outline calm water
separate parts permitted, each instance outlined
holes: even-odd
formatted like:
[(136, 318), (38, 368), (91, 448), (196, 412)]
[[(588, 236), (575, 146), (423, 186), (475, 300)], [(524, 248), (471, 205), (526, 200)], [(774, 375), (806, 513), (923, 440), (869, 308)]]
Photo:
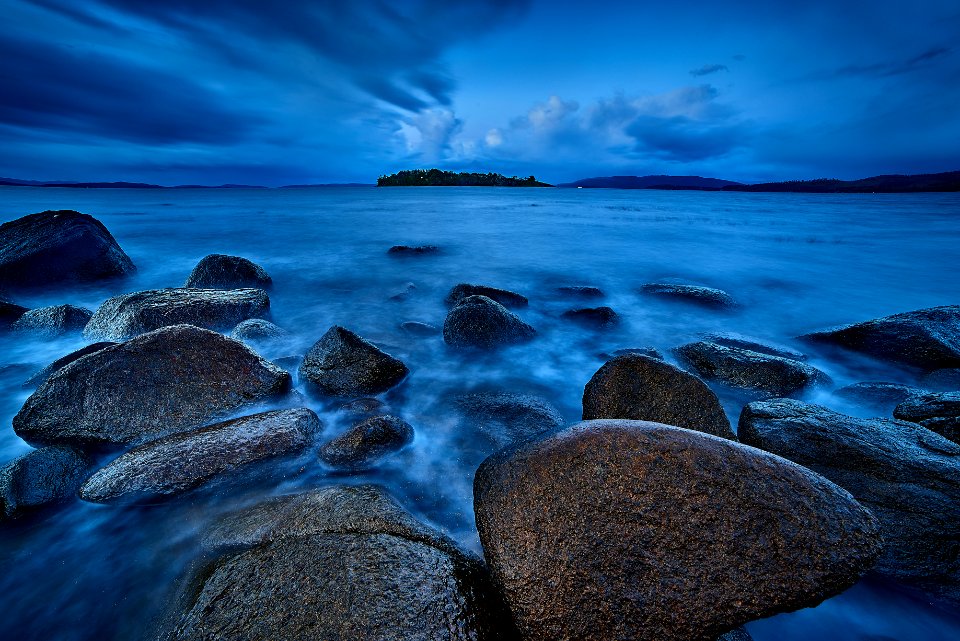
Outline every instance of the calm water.
[[(198, 553), (198, 534), (217, 515), (277, 494), (339, 481), (385, 483), (410, 510), (446, 529), (467, 547), (479, 549), (473, 524), (471, 485), (480, 445), (465, 442), (449, 399), (470, 389), (533, 392), (553, 402), (570, 422), (579, 419), (582, 388), (603, 361), (602, 353), (625, 347), (653, 346), (664, 352), (705, 332), (732, 331), (790, 345), (794, 335), (814, 329), (922, 307), (960, 302), (957, 272), (960, 241), (960, 195), (814, 195), (480, 188), (248, 190), (95, 190), (0, 188), (0, 220), (48, 209), (70, 208), (90, 213), (104, 222), (140, 269), (131, 281), (17, 299), (26, 306), (71, 303), (94, 309), (107, 297), (127, 291), (182, 285), (193, 266), (207, 253), (241, 254), (263, 265), (273, 277), (272, 320), (294, 336), (265, 357), (300, 355), (333, 324), (345, 325), (406, 361), (413, 374), (385, 400), (418, 430), (414, 444), (373, 471), (355, 476), (333, 475), (310, 453), (297, 460), (271, 464), (173, 501), (132, 508), (75, 503), (22, 521), (0, 533), (0, 639), (131, 639), (149, 630), (179, 576)], [(960, 617), (877, 581), (867, 581), (820, 606), (747, 625), (757, 641), (816, 639), (960, 639)], [(540, 331), (536, 341), (477, 360), (446, 349), (441, 338), (413, 338), (398, 328), (401, 321), (416, 320), (442, 325), (446, 292), (458, 282), (484, 283), (525, 293), (532, 304), (520, 314)], [(29, 393), (19, 387), (29, 372), (84, 344), (80, 337), (54, 341), (10, 340), (0, 343), (0, 365), (25, 364), (0, 380), (0, 464), (30, 449), (13, 433), (9, 422)], [(744, 304), (740, 312), (720, 313), (644, 299), (633, 292), (639, 284), (666, 279), (724, 288)], [(599, 285), (623, 321), (617, 330), (600, 333), (573, 327), (558, 317), (575, 304), (556, 295), (557, 285)], [(910, 374), (856, 360), (828, 361), (812, 359), (841, 385), (862, 380), (912, 381)], [(393, 244), (437, 244), (444, 249), (441, 255), (402, 259), (386, 256)], [(331, 438), (350, 425), (336, 410), (311, 399)], [(745, 399), (720, 392), (733, 424)], [(858, 412), (823, 393), (811, 399), (841, 411)], [(409, 283), (416, 286), (402, 302), (389, 299)]]

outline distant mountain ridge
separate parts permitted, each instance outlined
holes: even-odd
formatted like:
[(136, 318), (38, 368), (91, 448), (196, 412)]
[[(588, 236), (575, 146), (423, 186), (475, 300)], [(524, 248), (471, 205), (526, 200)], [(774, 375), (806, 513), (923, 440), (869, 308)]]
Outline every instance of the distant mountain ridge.
[(643, 189), (692, 189), (717, 190), (729, 186), (740, 185), (741, 183), (721, 179), (696, 176), (647, 175), (649, 176), (617, 176), (586, 178), (570, 183), (557, 184), (558, 187), (573, 188), (579, 187), (586, 188)]

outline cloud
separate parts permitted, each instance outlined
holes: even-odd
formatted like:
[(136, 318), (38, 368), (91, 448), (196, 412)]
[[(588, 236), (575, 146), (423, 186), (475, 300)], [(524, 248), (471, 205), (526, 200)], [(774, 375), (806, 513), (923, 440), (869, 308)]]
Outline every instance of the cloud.
[(709, 64), (690, 71), (689, 73), (695, 77), (699, 77), (708, 75), (723, 71), (729, 71), (729, 69), (726, 65), (720, 64)]
[(432, 162), (446, 158), (450, 152), (453, 139), (460, 132), (463, 123), (455, 116), (454, 112), (448, 109), (430, 109), (405, 118), (399, 124), (398, 136), (402, 139), (407, 153), (410, 158), (426, 162)]

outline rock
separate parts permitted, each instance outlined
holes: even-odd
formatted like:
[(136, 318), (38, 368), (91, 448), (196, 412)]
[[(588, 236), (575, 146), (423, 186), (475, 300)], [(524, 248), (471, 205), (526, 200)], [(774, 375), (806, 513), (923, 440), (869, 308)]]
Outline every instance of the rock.
[(404, 245), (395, 245), (390, 248), (387, 253), (393, 256), (401, 257), (410, 256), (415, 256), (427, 254), (435, 254), (440, 252), (440, 247), (433, 245), (410, 246)]
[(815, 343), (834, 345), (865, 354), (878, 359), (929, 370), (960, 367), (960, 305), (951, 305), (924, 309), (898, 314), (832, 329), (803, 335), (800, 339)]
[(417, 321), (404, 321), (399, 327), (412, 336), (425, 337), (433, 336), (441, 333), (441, 329), (431, 324)]
[(720, 636), (716, 641), (752, 641), (752, 636), (742, 626)]
[(506, 392), (477, 392), (457, 397), (455, 401), (456, 408), (467, 420), (477, 432), (485, 437), (498, 449), (517, 441), (524, 440), (538, 433), (563, 427), (566, 423), (559, 410), (546, 400), (532, 395)]
[(806, 363), (734, 347), (728, 347), (703, 341), (677, 347), (675, 353), (698, 374), (709, 380), (716, 380), (731, 387), (749, 390), (767, 396), (788, 396), (815, 388), (831, 386), (832, 380), (824, 372)]
[(495, 453), (480, 466), (474, 482), (474, 505), (480, 539), (495, 582), (505, 597), (523, 638), (533, 641), (571, 639), (645, 639), (661, 641), (710, 639), (750, 620), (815, 605), (853, 585), (873, 564), (882, 544), (875, 518), (845, 491), (816, 474), (776, 456), (700, 432), (644, 421), (601, 420), (583, 422)]
[(78, 359), (89, 354), (95, 353), (107, 347), (118, 345), (114, 342), (97, 342), (79, 349), (56, 360), (31, 376), (28, 380), (23, 383), (23, 387), (28, 388), (33, 388), (37, 387), (43, 383), (54, 373)]
[(32, 309), (21, 315), (19, 319), (10, 326), (10, 330), (15, 332), (50, 338), (62, 336), (72, 333), (78, 333), (82, 331), (92, 315), (90, 311), (84, 308), (66, 304), (62, 305)]
[(312, 383), (323, 395), (347, 397), (375, 395), (386, 391), (398, 384), (406, 377), (409, 371), (402, 361), (393, 357), (351, 331), (339, 326), (333, 326), (308, 351), (299, 370), (300, 379)]
[(397, 302), (401, 302), (408, 299), (410, 296), (417, 288), (416, 284), (412, 282), (407, 282), (402, 286), (393, 291), (388, 297), (388, 299)]
[(486, 296), (476, 295), (462, 299), (447, 315), (443, 328), (444, 339), (447, 344), (457, 347), (469, 347), (487, 349), (530, 341), (535, 336), (536, 330), (502, 305)]
[(605, 295), (601, 289), (593, 286), (562, 286), (557, 288), (557, 292), (567, 297), (584, 298), (603, 298)]
[(272, 280), (268, 273), (260, 266), (245, 258), (234, 256), (218, 254), (212, 254), (201, 259), (189, 276), (184, 286), (186, 288), (193, 288), (227, 290), (248, 288), (265, 289), (272, 286)]
[(30, 310), (26, 308), (4, 300), (0, 300), (0, 330), (6, 330), (14, 323), (25, 313)]
[(474, 285), (461, 283), (452, 288), (446, 299), (446, 303), (450, 306), (456, 306), (467, 298), (476, 295), (484, 296), (491, 299), (508, 308), (524, 307), (528, 306), (528, 299), (523, 295), (507, 290), (481, 285)]
[(575, 322), (583, 326), (595, 328), (607, 328), (619, 325), (620, 317), (612, 308), (605, 306), (593, 308), (584, 308), (569, 310), (562, 314), (562, 318)]
[(133, 273), (137, 269), (103, 224), (91, 216), (70, 210), (59, 210), (33, 214), (0, 225), (0, 286), (14, 289), (41, 287), (73, 281), (92, 281), (123, 276)]
[(261, 317), (269, 312), (270, 303), (268, 295), (260, 289), (213, 290), (194, 289), (164, 289), (142, 291), (118, 296), (107, 300), (97, 310), (84, 330), (84, 337), (116, 340), (124, 340), (162, 327), (183, 324), (217, 330), (229, 329), (245, 319)]
[(739, 418), (739, 435), (743, 442), (788, 458), (825, 476), (848, 490), (878, 517), (887, 544), (876, 569), (887, 576), (922, 588), (935, 595), (960, 603), (960, 569), (956, 554), (960, 540), (960, 446), (914, 423), (888, 419), (862, 419), (839, 414), (822, 407), (786, 398), (748, 404)]
[(927, 393), (927, 390), (901, 384), (886, 382), (860, 382), (835, 390), (834, 395), (845, 400), (889, 415), (897, 405), (909, 398)]
[(353, 426), (343, 434), (322, 446), (319, 453), (321, 460), (334, 467), (348, 469), (366, 469), (385, 456), (402, 448), (413, 440), (414, 434), (413, 428), (404, 420), (395, 416), (381, 415), (368, 418)]
[(628, 354), (612, 358), (596, 372), (585, 387), (583, 397), (583, 419), (627, 419), (652, 421), (696, 430), (730, 439), (737, 439), (716, 395), (698, 378), (660, 360), (636, 354)]
[(73, 497), (86, 475), (90, 464), (84, 455), (74, 448), (63, 446), (52, 446), (34, 450), (0, 467), (0, 520), (13, 517), (25, 510), (58, 502)]
[(83, 357), (57, 371), (30, 396), (13, 420), (14, 431), (30, 444), (128, 445), (150, 440), (172, 433), (187, 431), (287, 392), (291, 382), (290, 375), (260, 357), (244, 345), (214, 332), (186, 325), (180, 325), (161, 329)]
[(375, 398), (360, 398), (343, 404), (338, 407), (338, 411), (342, 412), (348, 416), (359, 419), (367, 418), (372, 415), (381, 415), (386, 413), (386, 404)]
[(639, 348), (626, 348), (614, 350), (612, 353), (603, 352), (597, 355), (598, 357), (604, 360), (609, 360), (614, 357), (629, 354), (638, 354), (660, 360), (664, 360), (663, 354), (655, 348), (651, 347), (641, 347)]
[(103, 503), (126, 502), (177, 495), (197, 487), (214, 478), (254, 463), (285, 455), (299, 454), (310, 444), (314, 435), (321, 430), (320, 420), (314, 412), (305, 408), (287, 410), (275, 410), (230, 420), (188, 432), (170, 435), (135, 448), (121, 455), (92, 475), (80, 489), (80, 498), (89, 501)]
[(956, 443), (960, 443), (960, 391), (956, 392), (932, 393), (911, 397), (899, 404), (892, 413), (895, 418), (920, 424), (926, 428), (939, 434)]
[(239, 323), (230, 333), (231, 338), (246, 342), (266, 342), (280, 340), (289, 338), (290, 334), (285, 330), (270, 322), (263, 319), (256, 318), (245, 320)]
[(770, 344), (753, 338), (733, 333), (714, 333), (703, 335), (704, 340), (723, 346), (740, 348), (773, 356), (799, 361), (807, 361), (807, 356), (801, 352), (787, 346)]
[(736, 301), (727, 293), (721, 290), (707, 287), (666, 283), (649, 283), (641, 286), (638, 291), (643, 294), (688, 302), (708, 307), (727, 308), (737, 307)]
[(960, 368), (942, 368), (927, 373), (921, 379), (921, 384), (933, 391), (953, 391), (960, 390)]

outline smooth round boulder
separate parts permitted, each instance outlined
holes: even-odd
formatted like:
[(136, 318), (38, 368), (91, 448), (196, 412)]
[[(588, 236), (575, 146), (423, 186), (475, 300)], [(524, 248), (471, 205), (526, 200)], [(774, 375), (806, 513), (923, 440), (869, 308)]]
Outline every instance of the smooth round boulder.
[(443, 327), (444, 341), (449, 345), (462, 348), (493, 349), (499, 347), (523, 343), (533, 339), (536, 333), (535, 329), (495, 300), (481, 295), (474, 295), (462, 299), (446, 316)]
[(893, 414), (895, 418), (917, 423), (947, 438), (956, 443), (960, 443), (960, 391), (956, 392), (930, 393), (911, 397), (904, 401), (895, 408)]
[(413, 440), (414, 430), (407, 422), (397, 416), (387, 415), (380, 415), (367, 418), (354, 425), (344, 433), (321, 447), (319, 452), (320, 460), (336, 468), (355, 470), (368, 468), (384, 457), (402, 448)]
[(445, 300), (448, 306), (456, 306), (466, 298), (477, 295), (484, 296), (495, 301), (508, 308), (527, 307), (529, 302), (526, 297), (513, 291), (481, 285), (461, 283), (452, 288)]
[(10, 326), (10, 330), (14, 332), (33, 335), (37, 337), (52, 338), (81, 332), (91, 318), (92, 314), (89, 310), (69, 304), (37, 308), (26, 312)]
[(272, 280), (268, 273), (259, 265), (243, 257), (218, 254), (212, 254), (202, 258), (192, 271), (184, 285), (185, 288), (217, 289), (229, 290), (249, 288), (264, 289), (271, 287)]
[(262, 358), (243, 344), (211, 331), (187, 325), (180, 325), (161, 329), (83, 357), (58, 370), (29, 397), (13, 420), (14, 431), (28, 443), (42, 445), (63, 443), (84, 446), (124, 446), (155, 439), (168, 434), (190, 430), (287, 392), (291, 384), (291, 375)]
[(299, 373), (300, 380), (308, 382), (323, 395), (338, 397), (372, 396), (385, 392), (400, 383), (410, 372), (404, 363), (352, 332), (340, 326), (333, 326), (310, 348), (300, 366)]
[(625, 419), (650, 421), (692, 429), (730, 439), (737, 439), (716, 395), (698, 378), (662, 360), (639, 354), (629, 353), (611, 359), (596, 372), (585, 387), (582, 400), (583, 420), (602, 419)]
[(713, 638), (747, 621), (815, 605), (853, 585), (873, 564), (882, 544), (875, 517), (844, 490), (815, 473), (769, 453), (700, 432), (645, 421), (599, 420), (579, 423), (498, 452), (481, 464), (474, 482), (474, 505), (479, 534), (495, 584), (501, 589), (523, 638), (533, 641), (589, 639), (626, 639), (669, 641)]
[(51, 375), (65, 366), (80, 358), (89, 354), (95, 353), (105, 348), (117, 345), (118, 343), (107, 341), (90, 344), (72, 352), (54, 361), (33, 375), (23, 383), (23, 388), (36, 388), (47, 380)]
[(263, 319), (256, 318), (244, 320), (231, 330), (230, 337), (245, 342), (266, 342), (280, 340), (290, 337), (290, 335), (287, 331), (268, 321)]
[(730, 309), (736, 307), (737, 303), (729, 294), (722, 290), (708, 287), (667, 283), (649, 283), (641, 286), (638, 291), (642, 294), (673, 300), (691, 303), (707, 307)]
[(563, 313), (561, 317), (582, 326), (597, 329), (604, 329), (613, 327), (619, 324), (621, 318), (612, 308), (605, 306), (593, 308), (581, 308), (569, 310)]
[(125, 276), (133, 273), (137, 269), (104, 225), (91, 216), (71, 210), (57, 210), (32, 214), (0, 225), (0, 287), (15, 289), (45, 287), (70, 282), (88, 282)]
[(83, 453), (74, 448), (65, 446), (50, 446), (31, 451), (0, 467), (0, 520), (14, 517), (26, 510), (55, 503), (74, 497), (85, 477), (90, 466), (90, 462)]

